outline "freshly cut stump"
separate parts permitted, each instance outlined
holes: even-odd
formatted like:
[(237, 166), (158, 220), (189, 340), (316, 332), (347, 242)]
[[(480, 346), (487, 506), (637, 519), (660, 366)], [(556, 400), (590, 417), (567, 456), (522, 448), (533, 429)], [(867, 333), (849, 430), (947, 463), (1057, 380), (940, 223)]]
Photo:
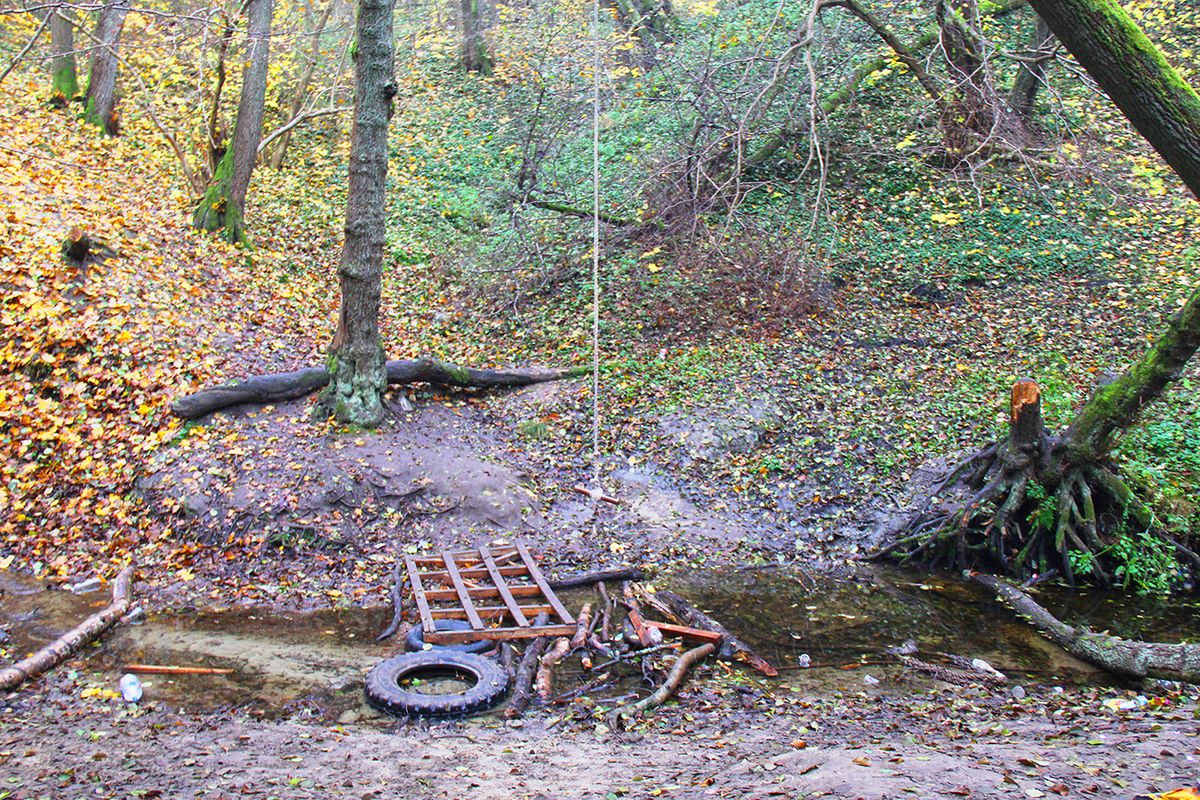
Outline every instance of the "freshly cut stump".
[[(493, 707), (503, 699), (508, 689), (509, 676), (496, 662), (475, 654), (439, 650), (400, 655), (381, 662), (368, 673), (365, 685), (366, 700), (376, 708), (395, 716), (454, 716), (470, 714)], [(416, 679), (436, 680), (440, 678), (458, 679), (472, 684), (466, 691), (448, 694), (425, 694), (402, 686), (401, 681)]]

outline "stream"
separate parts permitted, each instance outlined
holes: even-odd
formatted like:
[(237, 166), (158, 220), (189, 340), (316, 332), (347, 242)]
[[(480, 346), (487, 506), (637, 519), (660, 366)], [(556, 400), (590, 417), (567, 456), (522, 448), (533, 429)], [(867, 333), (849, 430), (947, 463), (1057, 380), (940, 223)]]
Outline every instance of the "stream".
[[(782, 684), (816, 696), (863, 689), (863, 675), (885, 676), (901, 672), (884, 650), (913, 637), (923, 653), (950, 653), (985, 659), (1016, 682), (1065, 683), (1112, 683), (1112, 678), (1054, 648), (981, 589), (954, 577), (882, 568), (847, 577), (810, 576), (791, 568), (746, 568), (720, 572), (690, 572), (661, 577), (657, 584), (683, 595), (754, 646), (780, 669)], [(139, 663), (232, 668), (232, 675), (142, 676), (146, 701), (200, 713), (236, 709), (258, 716), (306, 716), (349, 723), (378, 717), (362, 702), (362, 677), (375, 663), (398, 652), (399, 641), (376, 643), (373, 638), (391, 616), (386, 607), (284, 613), (263, 607), (151, 613), (143, 624), (117, 627), (90, 649), (83, 669), (116, 686), (124, 664)], [(1193, 597), (1157, 598), (1043, 587), (1037, 598), (1061, 619), (1125, 637), (1164, 641), (1194, 641), (1200, 637), (1200, 601)], [(108, 589), (78, 595), (0, 570), (0, 629), (10, 634), (9, 652), (22, 655), (48, 642), (109, 601)], [(589, 590), (563, 592), (563, 600), (573, 612), (594, 596)], [(584, 678), (577, 670), (564, 669), (558, 680), (559, 691), (569, 691)], [(893, 692), (911, 684), (903, 682), (879, 687)], [(807, 653), (811, 667), (799, 668), (796, 660)]]

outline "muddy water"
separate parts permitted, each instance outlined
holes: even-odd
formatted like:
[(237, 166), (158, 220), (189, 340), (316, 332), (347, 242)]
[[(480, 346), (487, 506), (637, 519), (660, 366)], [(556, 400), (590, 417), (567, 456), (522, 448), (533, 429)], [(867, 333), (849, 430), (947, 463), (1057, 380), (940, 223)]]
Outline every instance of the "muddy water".
[[(1000, 669), (1044, 683), (1102, 681), (1106, 678), (1048, 644), (982, 592), (953, 578), (883, 570), (852, 578), (809, 577), (790, 569), (758, 569), (670, 576), (661, 581), (722, 621), (781, 667), (783, 681), (799, 689), (819, 693), (862, 687), (863, 674), (881, 675), (893, 670), (884, 650), (913, 637), (925, 653), (945, 652), (984, 658)], [(374, 636), (390, 615), (385, 608), (276, 613), (265, 608), (151, 614), (145, 624), (120, 627), (89, 651), (84, 671), (110, 676), (114, 688), (124, 663), (150, 663), (231, 668), (229, 676), (144, 676), (145, 700), (199, 711), (237, 708), (258, 715), (307, 715), (355, 722), (372, 716), (361, 700), (362, 675), (374, 664), (396, 652), (396, 643), (375, 644)], [(1200, 616), (1195, 599), (1163, 601), (1100, 593), (1071, 593), (1045, 589), (1038, 597), (1064, 619), (1125, 636), (1171, 641), (1200, 639)], [(11, 634), (10, 652), (22, 654), (48, 641), (108, 601), (103, 590), (79, 596), (0, 571), (0, 628)], [(574, 609), (591, 597), (588, 592), (571, 592), (563, 599)], [(578, 676), (563, 674), (562, 689), (569, 690)], [(796, 660), (805, 653), (813, 666), (800, 669)]]

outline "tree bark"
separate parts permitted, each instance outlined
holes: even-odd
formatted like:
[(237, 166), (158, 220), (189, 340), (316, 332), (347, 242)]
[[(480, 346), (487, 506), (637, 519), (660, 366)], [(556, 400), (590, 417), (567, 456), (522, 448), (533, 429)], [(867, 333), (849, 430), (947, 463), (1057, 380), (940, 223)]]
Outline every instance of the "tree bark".
[(1038, 92), (1045, 79), (1046, 62), (1053, 57), (1055, 37), (1049, 26), (1041, 18), (1037, 16), (1029, 48), (1023, 55), (1024, 60), (1018, 62), (1017, 72), (1010, 98), (1010, 104), (1015, 114), (1022, 119), (1028, 129), (1032, 125)]
[(50, 11), (51, 16), (50, 25), (53, 56), (51, 65), (52, 77), (52, 102), (65, 106), (78, 95), (79, 89), (74, 49), (73, 24), (56, 8)]
[(355, 54), (355, 113), (352, 133), (344, 245), (340, 270), (341, 305), (337, 330), (330, 359), (330, 382), (323, 396), (323, 403), (338, 422), (374, 428), (383, 418), (382, 396), (388, 382), (378, 326), (386, 217), (387, 133), (397, 88), (394, 77), (393, 0), (360, 0), (357, 24), (357, 50)]
[(745, 642), (733, 634), (722, 625), (673, 592), (666, 590), (660, 590), (654, 594), (668, 608), (674, 613), (680, 622), (693, 627), (718, 633), (723, 637), (719, 655), (725, 658), (735, 657), (745, 662), (762, 674), (768, 677), (775, 677), (779, 672)]
[[(543, 654), (549, 641), (548, 637), (538, 637), (530, 641), (515, 673), (512, 692), (509, 704), (503, 713), (503, 718), (510, 719), (522, 716), (532, 698), (532, 686), (541, 655)], [(546, 625), (549, 619), (548, 614), (540, 612), (531, 625), (536, 628)]]
[(480, 11), (480, 0), (460, 0), (462, 32), (461, 58), (464, 69), (484, 75), (491, 75), (493, 63), (484, 34), (483, 20)]
[(1030, 4), (1139, 131), (1162, 156), (1194, 194), (1200, 195), (1200, 98), (1116, 0), (1030, 0)]
[(269, 60), (270, 36), (274, 0), (250, 0), (247, 10), (248, 24), (246, 61), (233, 140), (217, 165), (210, 183), (193, 217), (193, 225), (198, 230), (222, 232), (222, 236), (230, 242), (245, 244), (244, 207), (262, 133)]
[(1173, 644), (1132, 641), (1094, 632), (1084, 626), (1073, 627), (1062, 622), (1024, 592), (990, 575), (975, 573), (972, 578), (995, 593), (1050, 640), (1075, 657), (1121, 676), (1139, 679), (1152, 678), (1190, 683), (1200, 682), (1200, 644)]
[(80, 648), (97, 638), (110, 628), (126, 613), (130, 605), (133, 565), (124, 568), (119, 574), (114, 584), (112, 603), (104, 609), (92, 615), (78, 625), (32, 655), (0, 672), (0, 691), (9, 691), (25, 681), (36, 677), (60, 664)]
[(100, 10), (94, 37), (97, 42), (91, 59), (84, 117), (86, 121), (101, 128), (106, 135), (116, 135), (119, 129), (118, 118), (115, 111), (119, 42), (125, 19), (129, 9), (129, 0), (112, 0)]

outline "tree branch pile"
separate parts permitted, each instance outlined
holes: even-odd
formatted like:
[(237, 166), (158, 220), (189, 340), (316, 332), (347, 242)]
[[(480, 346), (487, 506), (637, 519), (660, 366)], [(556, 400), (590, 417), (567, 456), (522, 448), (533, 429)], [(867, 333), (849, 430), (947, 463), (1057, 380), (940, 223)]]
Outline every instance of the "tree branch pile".
[[(619, 684), (619, 672), (640, 671), (647, 693), (625, 694), (597, 701), (614, 706), (608, 717), (613, 725), (663, 704), (679, 691), (689, 672), (710, 655), (742, 660), (763, 674), (774, 676), (779, 673), (742, 640), (675, 594), (666, 591), (652, 592), (639, 584), (625, 581), (620, 594), (607, 592), (602, 581), (596, 583), (600, 602), (585, 604), (577, 617), (578, 627), (573, 636), (552, 641), (547, 636), (529, 641), (516, 672), (512, 698), (503, 715), (507, 718), (520, 717), (534, 700), (543, 704), (560, 704)], [(555, 693), (556, 673), (571, 656), (578, 656), (580, 665), (579, 686), (563, 693)], [(597, 573), (596, 578), (608, 578), (614, 573)], [(533, 625), (545, 624), (541, 616)], [(665, 620), (649, 618), (650, 613)]]

